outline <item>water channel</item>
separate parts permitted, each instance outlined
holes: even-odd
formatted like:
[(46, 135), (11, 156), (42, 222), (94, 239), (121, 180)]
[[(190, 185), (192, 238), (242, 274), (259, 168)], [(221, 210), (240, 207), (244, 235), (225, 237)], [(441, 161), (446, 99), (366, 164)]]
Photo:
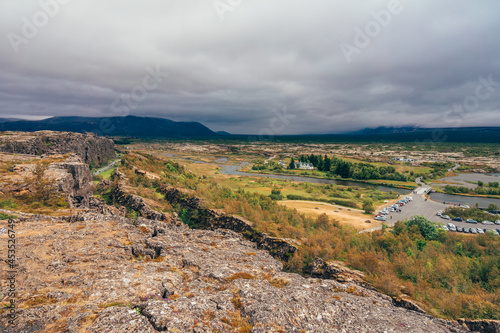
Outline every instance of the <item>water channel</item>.
[[(244, 176), (263, 177), (287, 180), (298, 182), (307, 182), (325, 184), (333, 184), (357, 187), (369, 188), (385, 192), (394, 192), (405, 195), (411, 193), (411, 191), (397, 188), (380, 185), (376, 185), (359, 182), (331, 179), (323, 179), (301, 176), (280, 175), (272, 174), (257, 174), (238, 171), (244, 166), (250, 164), (245, 162), (239, 165), (219, 165), (221, 168), (220, 172), (227, 175)], [(493, 203), (500, 207), (500, 199), (452, 195), (443, 193), (430, 193), (431, 200), (442, 202), (462, 204), (467, 204), (473, 207), (477, 202), (481, 208), (487, 208), (489, 204)]]
[[(302, 176), (296, 176), (272, 174), (259, 174), (249, 173), (238, 171), (243, 167), (250, 164), (247, 161), (238, 165), (218, 164), (220, 168), (220, 173), (229, 175), (240, 176), (261, 177), (288, 180), (298, 182), (306, 182), (324, 184), (332, 184), (357, 187), (369, 188), (385, 192), (393, 192), (405, 195), (409, 194), (413, 191), (380, 185), (369, 184), (361, 182), (332, 179), (324, 179)], [(489, 204), (495, 204), (500, 208), (500, 199), (465, 196), (453, 195), (434, 192), (430, 194), (430, 198), (435, 201), (441, 202), (463, 204), (474, 206), (478, 203), (480, 208), (487, 208)], [(197, 161), (190, 159), (185, 159), (195, 163), (206, 163), (208, 162)], [(227, 159), (215, 161), (221, 163), (227, 162)], [(170, 157), (174, 157), (172, 154)]]

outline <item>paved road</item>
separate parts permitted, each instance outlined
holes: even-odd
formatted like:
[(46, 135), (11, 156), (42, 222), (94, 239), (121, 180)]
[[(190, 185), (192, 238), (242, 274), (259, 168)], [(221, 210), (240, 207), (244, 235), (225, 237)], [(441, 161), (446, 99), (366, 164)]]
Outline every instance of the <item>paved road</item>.
[(390, 226), (394, 226), (395, 222), (405, 220), (417, 215), (420, 215), (425, 217), (431, 221), (443, 224), (452, 223), (460, 227), (466, 227), (470, 228), (472, 227), (484, 229), (498, 229), (500, 226), (498, 225), (471, 224), (463, 222), (457, 222), (443, 219), (435, 214), (440, 210), (444, 210), (449, 207), (451, 207), (451, 205), (433, 201), (426, 199), (424, 194), (418, 194), (414, 193), (409, 195), (412, 196), (414, 200), (410, 202), (401, 208), (401, 213), (394, 212), (389, 215), (386, 223)]
[(112, 162), (108, 165), (93, 172), (92, 171), (92, 175), (97, 175), (103, 172), (112, 168), (118, 163), (122, 160), (120, 159), (119, 159)]

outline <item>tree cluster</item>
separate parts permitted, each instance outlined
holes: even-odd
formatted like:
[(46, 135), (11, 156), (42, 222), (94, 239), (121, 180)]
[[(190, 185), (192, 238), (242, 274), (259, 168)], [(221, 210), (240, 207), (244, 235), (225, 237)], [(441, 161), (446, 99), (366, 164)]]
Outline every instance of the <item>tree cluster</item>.
[(350, 162), (334, 156), (330, 158), (326, 155), (317, 155), (312, 154), (308, 155), (301, 155), (299, 159), (300, 162), (312, 163), (312, 165), (320, 171), (326, 172), (332, 175), (337, 175), (343, 178), (349, 178), (363, 180), (376, 179), (380, 179), (402, 181), (407, 181), (410, 179), (407, 175), (397, 172), (394, 166), (383, 166), (379, 167), (366, 163), (358, 163)]

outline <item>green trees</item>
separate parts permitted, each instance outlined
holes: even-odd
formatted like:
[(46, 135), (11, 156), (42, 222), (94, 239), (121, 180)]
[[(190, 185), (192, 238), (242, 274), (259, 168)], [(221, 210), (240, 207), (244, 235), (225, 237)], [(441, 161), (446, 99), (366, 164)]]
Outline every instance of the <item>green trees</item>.
[(283, 196), (281, 192), (281, 190), (277, 189), (273, 189), (270, 196), (269, 194), (269, 197), (273, 200), (283, 200)]
[(363, 202), (363, 210), (364, 210), (366, 214), (372, 214), (375, 209), (373, 201), (369, 199), (365, 199)]
[(290, 165), (289, 163), (288, 169), (292, 170), (295, 169), (295, 161), (293, 157), (291, 159)]
[(499, 210), (498, 206), (495, 204), (491, 203), (491, 205), (490, 203), (487, 210), (490, 211), (494, 211)]
[[(374, 179), (383, 179), (401, 181), (408, 181), (408, 175), (397, 172), (395, 167), (391, 166), (384, 166), (378, 167), (368, 163), (356, 163), (347, 161), (334, 156), (330, 158), (326, 155), (317, 155), (312, 154), (308, 155), (302, 155), (299, 157), (299, 161), (305, 163), (311, 163), (319, 171), (327, 172), (327, 176), (332, 177), (333, 175), (337, 175), (343, 178), (350, 178), (363, 180)], [(293, 169), (292, 163), (289, 167), (289, 169)], [(412, 179), (416, 177), (415, 175), (411, 175)]]
[(445, 192), (450, 194), (459, 193), (470, 194), (491, 195), (500, 195), (500, 188), (496, 187), (489, 187), (479, 186), (475, 189), (473, 189), (463, 186), (455, 186), (447, 185), (443, 188)]
[(35, 166), (35, 168), (33, 171), (33, 177), (32, 182), (34, 186), (34, 199), (44, 204), (44, 205), (48, 205), (50, 201), (54, 198), (56, 194), (56, 190), (54, 185), (45, 175), (47, 168), (47, 164), (40, 163)]
[(413, 226), (417, 226), (420, 233), (425, 239), (432, 240), (436, 239), (438, 235), (438, 228), (436, 224), (430, 221), (426, 218), (423, 216), (416, 216), (406, 222), (406, 224), (407, 228), (411, 230)]
[(338, 163), (336, 168), (335, 173), (339, 175), (343, 178), (349, 178), (351, 174), (351, 167), (350, 163), (342, 160)]

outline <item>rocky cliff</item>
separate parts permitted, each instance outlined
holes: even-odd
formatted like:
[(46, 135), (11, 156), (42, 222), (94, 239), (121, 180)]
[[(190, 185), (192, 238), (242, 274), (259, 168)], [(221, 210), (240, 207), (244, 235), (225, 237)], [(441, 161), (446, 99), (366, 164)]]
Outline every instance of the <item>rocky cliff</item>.
[(292, 257), (295, 252), (298, 251), (298, 242), (294, 240), (272, 237), (265, 233), (261, 232), (255, 230), (251, 222), (241, 217), (227, 214), (221, 210), (210, 209), (205, 207), (202, 200), (193, 195), (190, 191), (179, 189), (166, 185), (160, 185), (160, 191), (170, 203), (180, 205), (180, 207), (187, 210), (191, 219), (195, 220), (196, 226), (198, 228), (213, 230), (220, 228), (229, 229), (242, 234), (248, 239), (256, 243), (262, 249), (268, 250), (274, 257), (285, 261)]
[(31, 155), (54, 154), (64, 154), (73, 153), (81, 157), (83, 162), (96, 167), (104, 164), (111, 159), (115, 157), (114, 143), (111, 139), (100, 137), (92, 133), (85, 134), (68, 132), (42, 131), (29, 133), (25, 132), (4, 132), (0, 133), (0, 151), (10, 153), (27, 154)]
[(118, 184), (113, 190), (111, 194), (117, 203), (125, 207), (131, 208), (138, 213), (141, 217), (153, 220), (160, 221), (167, 221), (167, 222), (171, 220), (171, 215), (166, 213), (155, 210), (152, 207), (152, 203), (148, 203), (148, 200), (127, 191), (127, 187), (122, 184)]
[[(237, 233), (229, 230), (190, 230), (182, 224), (157, 222), (140, 218), (136, 220), (93, 214), (85, 214), (68, 217), (52, 218), (40, 216), (19, 218), (15, 228), (18, 234), (16, 287), (17, 317), (14, 327), (7, 322), (7, 308), (0, 309), (0, 331), (4, 333), (25, 332), (235, 332), (439, 332), (471, 332), (465, 326), (394, 306), (391, 298), (350, 282), (343, 283), (319, 278), (309, 278), (282, 272), (282, 263)], [(10, 301), (7, 284), (2, 284), (0, 290), (2, 306)], [(4, 282), (8, 277), (7, 262), (1, 261), (0, 278)], [(7, 247), (0, 247), (0, 257), (6, 257)]]
[(88, 207), (90, 203), (90, 199), (93, 195), (92, 190), (92, 176), (87, 164), (83, 163), (78, 156), (73, 156), (62, 162), (49, 164), (46, 173), (57, 182), (58, 190), (65, 194), (67, 200), (71, 207)]

